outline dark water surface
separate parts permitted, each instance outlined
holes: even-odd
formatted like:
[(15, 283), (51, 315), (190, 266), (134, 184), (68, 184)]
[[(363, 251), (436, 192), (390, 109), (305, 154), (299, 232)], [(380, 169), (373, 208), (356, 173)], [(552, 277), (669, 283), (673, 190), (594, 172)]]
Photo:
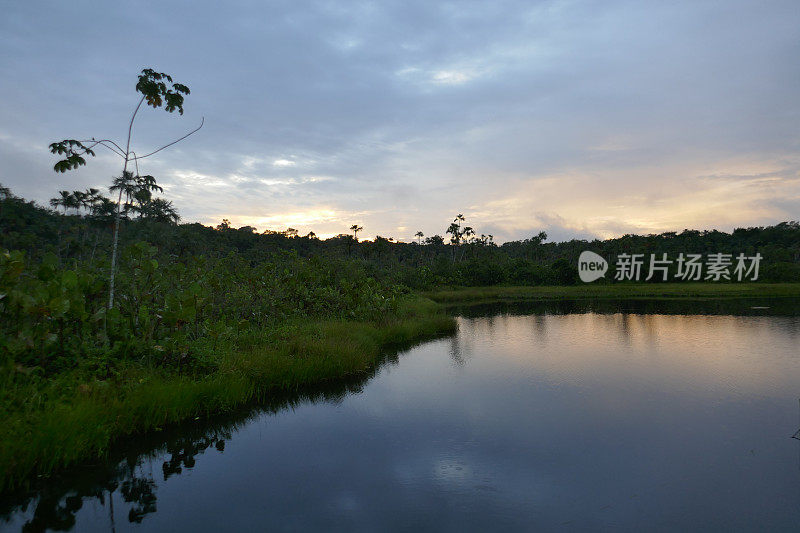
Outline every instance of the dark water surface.
[(800, 321), (797, 301), (748, 302), (594, 302), (458, 308), (459, 333), (390, 357), (371, 376), (289, 398), (228, 418), (194, 422), (124, 444), (106, 464), (86, 465), (35, 490), (0, 499), (0, 529), (115, 531), (417, 530), (696, 531), (800, 531), (800, 441), (789, 438), (800, 428)]

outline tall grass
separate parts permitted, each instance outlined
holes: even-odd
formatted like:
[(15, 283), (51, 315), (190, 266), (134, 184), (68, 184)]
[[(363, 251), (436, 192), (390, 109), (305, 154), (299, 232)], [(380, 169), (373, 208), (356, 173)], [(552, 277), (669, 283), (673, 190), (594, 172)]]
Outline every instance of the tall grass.
[(499, 286), (458, 288), (422, 293), (427, 297), (440, 303), (461, 303), (471, 301), (489, 302), (534, 299), (614, 298), (720, 298), (775, 297), (800, 297), (800, 283), (692, 283), (627, 283), (605, 284), (584, 284), (572, 286)]

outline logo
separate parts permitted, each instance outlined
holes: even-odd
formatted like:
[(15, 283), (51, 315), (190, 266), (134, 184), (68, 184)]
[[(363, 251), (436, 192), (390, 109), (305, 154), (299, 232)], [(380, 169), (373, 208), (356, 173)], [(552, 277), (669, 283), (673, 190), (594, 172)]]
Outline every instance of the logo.
[[(678, 280), (687, 281), (758, 281), (762, 257), (760, 253), (750, 256), (740, 253), (736, 256), (732, 253), (708, 253), (704, 255), (697, 253), (679, 253), (675, 259), (671, 259), (668, 253), (655, 254), (650, 253), (648, 262), (644, 253), (621, 253), (616, 256), (613, 280), (618, 281), (641, 281), (643, 274), (647, 274), (643, 281), (649, 281), (654, 278), (658, 281)], [(579, 277), (582, 281), (588, 283), (604, 277), (609, 268), (607, 262), (602, 256), (590, 251), (584, 251), (579, 255), (578, 266)]]
[(608, 263), (603, 257), (591, 251), (584, 251), (579, 255), (578, 266), (579, 277), (582, 281), (587, 283), (592, 282), (604, 276), (608, 269)]

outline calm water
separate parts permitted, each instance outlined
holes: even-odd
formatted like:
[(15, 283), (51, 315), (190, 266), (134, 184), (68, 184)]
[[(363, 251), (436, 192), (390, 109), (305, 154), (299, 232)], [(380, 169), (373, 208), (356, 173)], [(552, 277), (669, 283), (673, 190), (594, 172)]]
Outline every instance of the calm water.
[(800, 527), (800, 441), (790, 438), (800, 427), (800, 320), (796, 301), (753, 310), (751, 302), (732, 309), (715, 302), (688, 306), (707, 314), (687, 315), (685, 305), (650, 302), (459, 308), (459, 333), (392, 356), (371, 376), (299, 397), (276, 399), (273, 405), (225, 419), (195, 422), (122, 445), (107, 464), (87, 465), (32, 492), (6, 497), (0, 504), (0, 529), (57, 527), (82, 531), (348, 530), (367, 531), (397, 530), (716, 531), (797, 531)]

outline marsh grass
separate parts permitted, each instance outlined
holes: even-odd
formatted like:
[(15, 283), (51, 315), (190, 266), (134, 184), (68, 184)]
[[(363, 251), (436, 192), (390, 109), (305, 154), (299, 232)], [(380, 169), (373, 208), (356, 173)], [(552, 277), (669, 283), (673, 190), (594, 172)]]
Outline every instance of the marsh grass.
[(185, 420), (230, 411), (247, 403), (266, 399), (270, 396), (364, 373), (373, 368), (384, 351), (401, 348), (434, 337), (452, 333), (456, 326), (454, 320), (441, 312), (437, 304), (424, 298), (408, 297), (399, 307), (397, 312), (377, 323), (336, 320), (319, 322), (299, 321), (271, 330), (246, 330), (224, 340), (203, 347), (214, 363), (212, 371), (187, 375), (147, 366), (130, 365), (109, 379), (85, 378), (75, 372), (48, 379), (10, 380), (3, 386), (0, 411), (0, 492), (21, 486), (38, 477), (45, 477), (62, 468), (105, 454), (113, 442), (124, 436), (155, 430)]
[(800, 283), (617, 283), (615, 284), (585, 284), (570, 286), (500, 286), (456, 288), (426, 292), (422, 294), (436, 302), (447, 303), (479, 302), (484, 303), (521, 300), (544, 299), (612, 298), (617, 299), (643, 298), (652, 299), (738, 298), (757, 298), (800, 297)]

